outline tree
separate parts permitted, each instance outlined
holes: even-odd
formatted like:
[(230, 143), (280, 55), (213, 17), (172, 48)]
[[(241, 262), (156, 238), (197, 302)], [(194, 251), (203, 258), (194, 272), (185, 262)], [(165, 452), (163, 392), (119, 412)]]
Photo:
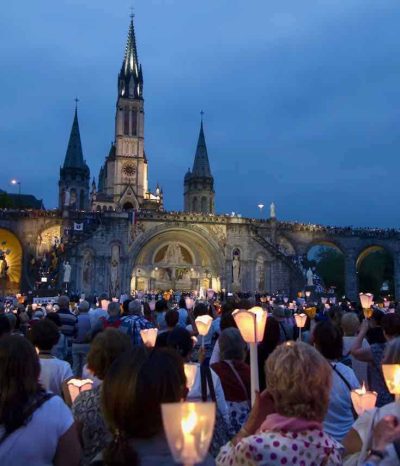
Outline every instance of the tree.
[(326, 288), (335, 287), (338, 295), (343, 295), (345, 291), (345, 262), (344, 255), (336, 249), (332, 247), (321, 246), (315, 255), (316, 269), (317, 273), (322, 279)]
[(392, 257), (386, 250), (379, 250), (371, 253), (363, 259), (359, 265), (358, 270), (359, 289), (363, 292), (370, 292), (377, 296), (381, 295), (381, 289), (383, 282), (388, 281), (389, 283), (389, 293), (393, 295), (394, 287), (393, 279), (394, 275), (394, 266)]
[(12, 199), (10, 198), (6, 192), (0, 192), (0, 208), (11, 208), (13, 205)]

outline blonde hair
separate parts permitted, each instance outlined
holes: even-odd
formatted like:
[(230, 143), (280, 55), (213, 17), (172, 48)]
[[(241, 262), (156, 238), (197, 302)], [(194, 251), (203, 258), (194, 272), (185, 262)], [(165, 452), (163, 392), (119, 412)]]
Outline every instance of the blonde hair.
[(277, 347), (269, 357), (266, 362), (265, 368), (267, 389), (273, 398), (277, 412), (281, 415), (319, 421), (323, 420), (328, 408), (332, 369), (324, 358), (316, 349), (309, 345), (301, 342), (294, 342), (290, 341)]
[(360, 322), (359, 319), (355, 313), (351, 312), (347, 312), (342, 316), (341, 323), (341, 327), (345, 336), (355, 336), (360, 326)]

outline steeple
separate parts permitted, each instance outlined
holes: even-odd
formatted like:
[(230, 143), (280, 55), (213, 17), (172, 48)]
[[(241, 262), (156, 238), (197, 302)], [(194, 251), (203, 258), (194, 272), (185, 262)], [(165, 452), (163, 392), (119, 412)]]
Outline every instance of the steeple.
[(79, 126), (77, 112), (77, 106), (75, 110), (74, 118), (66, 153), (63, 168), (79, 168), (84, 169), (86, 165), (84, 161), (81, 142)]
[[(76, 106), (75, 109), (74, 118), (68, 144), (63, 166), (60, 168), (59, 189), (59, 207), (61, 210), (66, 208), (72, 210), (86, 210), (89, 206), (89, 192), (90, 172), (89, 168), (84, 159), (83, 154)], [(74, 99), (77, 105), (79, 99)]]
[(189, 169), (184, 178), (184, 210), (190, 212), (213, 213), (215, 209), (214, 202), (214, 180), (211, 171), (208, 156), (204, 133), (203, 122), (203, 112), (201, 112), (201, 124), (192, 171)]
[(143, 86), (143, 78), (141, 65), (139, 65), (133, 20), (133, 15), (131, 15), (131, 19), (129, 27), (128, 34), (123, 63), (119, 75), (118, 84), (119, 96), (127, 98), (142, 98)]
[(192, 176), (201, 177), (212, 177), (211, 172), (208, 156), (204, 133), (203, 124), (202, 120), (201, 123), (198, 141), (195, 156), (192, 172)]

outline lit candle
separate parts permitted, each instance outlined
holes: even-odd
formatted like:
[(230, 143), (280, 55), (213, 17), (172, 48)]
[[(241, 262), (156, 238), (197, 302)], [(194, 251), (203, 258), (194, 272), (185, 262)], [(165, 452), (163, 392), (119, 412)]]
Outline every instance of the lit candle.
[(208, 333), (210, 329), (213, 319), (211, 316), (207, 315), (203, 315), (201, 316), (200, 316), (195, 319), (195, 322), (199, 335), (203, 336), (202, 337), (202, 346), (204, 349), (204, 338)]
[(185, 364), (184, 365), (184, 370), (186, 378), (186, 384), (189, 391), (191, 390), (195, 381), (198, 367), (197, 364), (191, 363), (187, 363)]
[(358, 415), (362, 415), (366, 411), (374, 408), (376, 403), (377, 393), (372, 391), (367, 391), (365, 387), (365, 383), (364, 382), (361, 389), (355, 389), (351, 391), (351, 398), (353, 405), (354, 409)]
[(175, 462), (189, 466), (202, 462), (207, 454), (212, 437), (214, 428), (216, 411), (215, 404), (210, 402), (170, 403), (161, 405), (163, 424), (169, 447), (174, 458)]
[(147, 347), (154, 347), (156, 342), (158, 331), (158, 329), (154, 328), (150, 328), (152, 329), (144, 329), (140, 331), (140, 334), (144, 344)]
[(259, 389), (258, 359), (257, 350), (257, 343), (263, 339), (267, 317), (267, 313), (260, 307), (254, 307), (249, 310), (236, 309), (232, 314), (239, 330), (245, 342), (249, 343), (250, 349), (251, 388), (251, 394), (252, 404), (254, 404), (255, 398), (255, 394)]
[(400, 364), (383, 364), (382, 367), (383, 372), (387, 387), (390, 393), (395, 394), (396, 401), (400, 401)]
[(299, 314), (294, 314), (296, 325), (299, 329), (299, 339), (301, 342), (302, 338), (301, 335), (302, 329), (305, 325), (307, 320), (307, 315), (303, 313)]

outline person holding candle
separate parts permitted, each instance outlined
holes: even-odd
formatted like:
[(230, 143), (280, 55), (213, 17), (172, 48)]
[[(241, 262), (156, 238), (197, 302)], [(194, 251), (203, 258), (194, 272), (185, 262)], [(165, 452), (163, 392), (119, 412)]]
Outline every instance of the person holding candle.
[(340, 362), (343, 352), (343, 343), (341, 330), (328, 320), (317, 323), (313, 333), (313, 341), (316, 348), (326, 359), (331, 367), (332, 375), (332, 387), (330, 391), (330, 397), (328, 409), (324, 421), (324, 430), (340, 442), (350, 429), (354, 421), (355, 415), (352, 410), (351, 391), (360, 387), (358, 380), (351, 368)]
[(216, 372), (220, 379), (229, 411), (229, 430), (231, 435), (236, 434), (246, 420), (250, 410), (250, 366), (244, 362), (247, 352), (247, 346), (237, 328), (228, 328), (223, 330), (219, 338), (220, 354), (221, 361), (213, 364), (211, 368)]
[(321, 354), (310, 345), (300, 342), (286, 342), (276, 348), (266, 361), (266, 390), (257, 396), (249, 418), (236, 436), (222, 448), (216, 459), (217, 466), (256, 465), (264, 465), (273, 466), (302, 464), (308, 466), (315, 464), (327, 466), (342, 465), (341, 453), (342, 449), (340, 444), (323, 431), (322, 422), (327, 412), (332, 375), (331, 368)]
[(81, 392), (75, 400), (72, 406), (72, 410), (79, 435), (83, 451), (81, 466), (89, 465), (91, 461), (102, 449), (106, 441), (110, 439), (110, 435), (106, 427), (101, 409), (101, 384), (108, 370), (114, 361), (122, 354), (129, 351), (132, 347), (129, 337), (118, 330), (114, 328), (109, 328), (96, 335), (91, 344), (90, 350), (88, 354), (88, 368), (93, 375), (100, 383), (91, 390)]
[(351, 349), (351, 353), (357, 360), (367, 362), (368, 364), (368, 386), (370, 390), (377, 392), (378, 396), (377, 401), (377, 407), (393, 402), (393, 397), (388, 390), (382, 374), (381, 366), (387, 342), (392, 340), (400, 335), (400, 316), (397, 314), (387, 314), (382, 317), (381, 325), (386, 342), (384, 343), (373, 343), (367, 348), (362, 348), (362, 342), (367, 333), (370, 326), (369, 320), (365, 319), (362, 323), (358, 334)]
[[(175, 464), (168, 445), (163, 429), (161, 410), (161, 404), (179, 402), (184, 398), (186, 382), (183, 366), (183, 361), (175, 351), (156, 348), (150, 351), (142, 347), (135, 347), (132, 351), (118, 358), (110, 368), (103, 382), (102, 403), (105, 420), (114, 440), (96, 457), (91, 465), (148, 466), (158, 465), (171, 466)], [(202, 464), (210, 466), (214, 463), (209, 455)]]
[[(343, 351), (342, 362), (348, 360), (349, 360), (351, 366), (355, 373), (357, 378), (361, 384), (366, 383), (368, 379), (367, 374), (368, 363), (359, 360), (351, 354), (351, 349), (357, 336), (360, 326), (360, 321), (357, 315), (353, 312), (347, 312), (343, 314), (340, 325), (343, 332)], [(362, 349), (368, 349), (369, 345), (365, 337), (362, 341)]]
[[(400, 464), (400, 457), (393, 443), (394, 438), (382, 445), (382, 442), (378, 442), (375, 434), (380, 421), (391, 417), (390, 425), (393, 434), (398, 433), (400, 422), (400, 404), (397, 402), (393, 402), (367, 411), (356, 420), (352, 428), (343, 440), (343, 444), (345, 448), (346, 456), (345, 465), (363, 465), (364, 461), (368, 461), (372, 464), (378, 464), (381, 466), (390, 466)], [(400, 337), (391, 340), (387, 345), (383, 362), (385, 364), (400, 364)], [(370, 454), (371, 450), (377, 452), (378, 456)], [(396, 440), (400, 440), (399, 436)]]

